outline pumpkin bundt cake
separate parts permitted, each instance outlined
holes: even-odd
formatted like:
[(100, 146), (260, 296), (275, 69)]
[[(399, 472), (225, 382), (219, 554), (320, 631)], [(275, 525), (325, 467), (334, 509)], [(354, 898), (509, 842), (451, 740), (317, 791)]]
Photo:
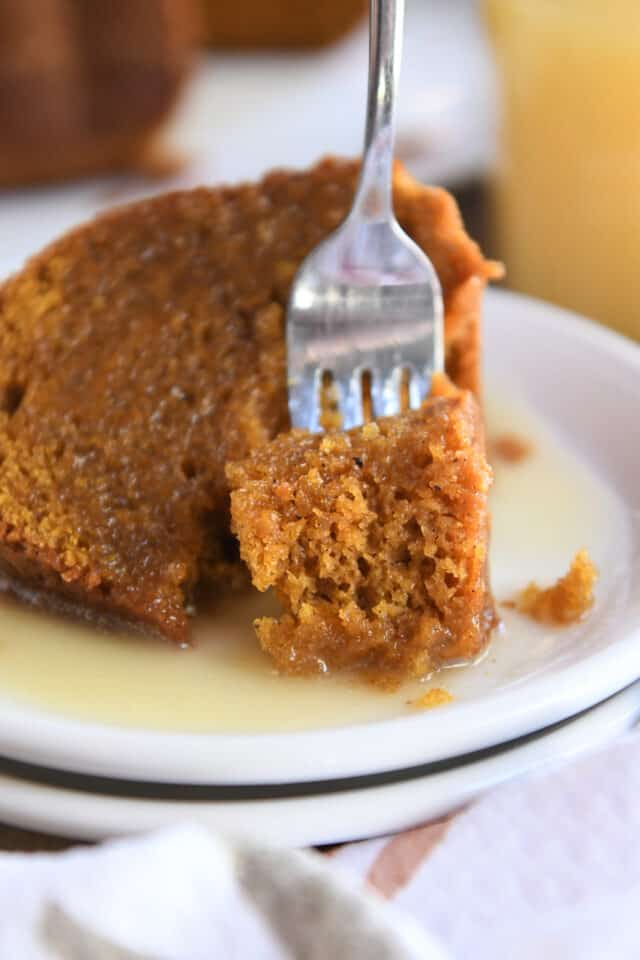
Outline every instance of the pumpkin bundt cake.
[(442, 375), (434, 380), (434, 390), (421, 409), (378, 420), (344, 433), (313, 435), (297, 430), (281, 435), (252, 453), (246, 461), (226, 466), (231, 489), (232, 528), (239, 538), (241, 555), (251, 570), (254, 584), (262, 591), (274, 586), (285, 611), (279, 619), (263, 618), (255, 622), (260, 643), (284, 673), (322, 672), (340, 668), (359, 669), (388, 685), (407, 677), (420, 677), (441, 663), (475, 656), (484, 646), (493, 623), (493, 610), (486, 578), (488, 529), (488, 491), (491, 473), (485, 457), (479, 408), (471, 392), (454, 389)]
[(0, 0), (0, 187), (136, 167), (151, 140), (169, 114), (192, 59), (195, 34), (191, 4), (177, 0)]
[[(346, 216), (353, 196), (359, 166), (329, 158), (307, 172), (274, 172), (258, 183), (161, 195), (106, 214), (60, 238), (0, 288), (0, 568), (7, 587), (32, 600), (90, 611), (144, 626), (182, 642), (187, 639), (189, 612), (200, 590), (241, 574), (236, 543), (230, 532), (229, 491), (224, 465), (241, 459), (288, 428), (284, 338), (284, 310), (293, 275), (304, 256)], [(497, 272), (465, 233), (455, 203), (445, 191), (422, 186), (397, 167), (395, 174), (395, 207), (401, 224), (433, 260), (443, 286), (446, 321), (446, 365), (449, 376), (460, 387), (478, 390), (481, 293), (486, 280)]]

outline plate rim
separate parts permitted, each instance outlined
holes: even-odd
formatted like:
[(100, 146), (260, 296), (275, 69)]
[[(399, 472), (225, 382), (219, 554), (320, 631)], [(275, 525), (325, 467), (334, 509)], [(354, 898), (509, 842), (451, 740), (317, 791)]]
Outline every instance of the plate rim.
[[(0, 753), (13, 759), (80, 773), (187, 784), (267, 784), (343, 778), (400, 769), (456, 756), (526, 734), (573, 715), (614, 694), (640, 675), (640, 624), (584, 660), (527, 681), (527, 698), (523, 698), (518, 687), (479, 696), (470, 703), (455, 703), (447, 707), (447, 737), (442, 741), (441, 715), (437, 711), (365, 723), (281, 733), (188, 733), (103, 724), (67, 717), (0, 695)], [(500, 289), (488, 292), (484, 309), (490, 315), (492, 303), (512, 304), (514, 309), (533, 309), (541, 323), (562, 324), (563, 329), (640, 373), (640, 347), (623, 336), (555, 305)], [(171, 771), (166, 770), (167, 758), (171, 756)], [(491, 710), (481, 708), (490, 700)]]
[(189, 822), (198, 822), (225, 835), (254, 837), (262, 843), (296, 847), (357, 841), (411, 828), (464, 805), (487, 790), (532, 771), (542, 770), (602, 747), (637, 726), (640, 716), (640, 681), (636, 681), (623, 690), (545, 734), (472, 763), (421, 777), (331, 794), (242, 801), (174, 801), (106, 796), (98, 793), (74, 791), (0, 774), (0, 819), (19, 828), (47, 832), (77, 840), (96, 840)]

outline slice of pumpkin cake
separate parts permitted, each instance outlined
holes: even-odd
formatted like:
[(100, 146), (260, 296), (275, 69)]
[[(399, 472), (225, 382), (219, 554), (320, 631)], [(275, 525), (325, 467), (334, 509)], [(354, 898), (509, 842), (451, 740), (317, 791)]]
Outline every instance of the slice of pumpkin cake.
[(232, 527), (239, 539), (241, 553), (259, 590), (274, 587), (284, 609), (279, 619), (263, 618), (255, 622), (260, 642), (282, 671), (292, 673), (323, 672), (340, 668), (360, 669), (385, 684), (423, 675), (444, 662), (475, 657), (485, 644), (494, 621), (491, 594), (487, 583), (488, 497), (491, 475), (485, 456), (479, 409), (472, 394), (453, 387), (438, 377), (433, 394), (420, 409), (375, 421), (344, 433), (315, 435), (300, 431), (283, 434), (240, 463), (227, 465), (227, 475), (231, 485)]

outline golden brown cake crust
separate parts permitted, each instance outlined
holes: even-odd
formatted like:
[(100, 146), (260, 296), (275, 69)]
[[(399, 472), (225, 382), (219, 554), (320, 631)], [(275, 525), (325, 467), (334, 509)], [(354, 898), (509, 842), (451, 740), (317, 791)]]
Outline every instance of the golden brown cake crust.
[(480, 414), (471, 393), (440, 385), (437, 393), (419, 410), (380, 420), (343, 434), (311, 435), (299, 430), (281, 435), (243, 462), (226, 466), (231, 487), (232, 525), (255, 585), (262, 590), (274, 587), (285, 608), (282, 617), (258, 620), (257, 631), (262, 645), (284, 672), (304, 673), (347, 668), (358, 669), (385, 683), (423, 675), (444, 661), (473, 658), (485, 645), (493, 621), (491, 596), (486, 581), (490, 469), (485, 459)]
[[(307, 172), (275, 172), (259, 183), (162, 195), (107, 214), (55, 242), (0, 289), (0, 563), (11, 575), (46, 582), (46, 588), (148, 623), (182, 641), (188, 628), (185, 607), (199, 582), (225, 578), (239, 567), (230, 533), (225, 462), (241, 458), (288, 427), (283, 330), (284, 310), (291, 281), (300, 260), (347, 214), (359, 169), (355, 163), (328, 159)], [(486, 279), (496, 272), (464, 232), (453, 200), (444, 191), (423, 187), (397, 169), (394, 203), (401, 223), (432, 258), (445, 287), (447, 367), (458, 384), (478, 389), (479, 298)]]

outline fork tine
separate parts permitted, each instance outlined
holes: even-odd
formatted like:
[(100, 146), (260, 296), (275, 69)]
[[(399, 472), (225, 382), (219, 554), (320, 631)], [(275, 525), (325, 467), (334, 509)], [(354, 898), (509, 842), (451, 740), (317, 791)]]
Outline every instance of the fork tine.
[(333, 373), (333, 385), (337, 388), (339, 397), (339, 405), (342, 422), (342, 429), (347, 430), (362, 424), (363, 420), (363, 403), (362, 370), (358, 366), (354, 369), (338, 367)]
[(306, 368), (294, 379), (290, 380), (288, 389), (290, 418), (292, 427), (305, 429), (314, 432), (319, 432), (321, 428), (319, 420), (321, 412), (320, 397), (320, 386), (323, 372), (318, 368), (312, 369)]
[(409, 392), (409, 408), (414, 409), (419, 408), (427, 396), (430, 390), (432, 371), (424, 369), (417, 369), (410, 367)]
[(390, 416), (399, 413), (401, 408), (401, 390), (402, 368), (396, 366), (386, 377), (378, 370), (372, 370), (371, 387), (372, 412), (374, 417)]

